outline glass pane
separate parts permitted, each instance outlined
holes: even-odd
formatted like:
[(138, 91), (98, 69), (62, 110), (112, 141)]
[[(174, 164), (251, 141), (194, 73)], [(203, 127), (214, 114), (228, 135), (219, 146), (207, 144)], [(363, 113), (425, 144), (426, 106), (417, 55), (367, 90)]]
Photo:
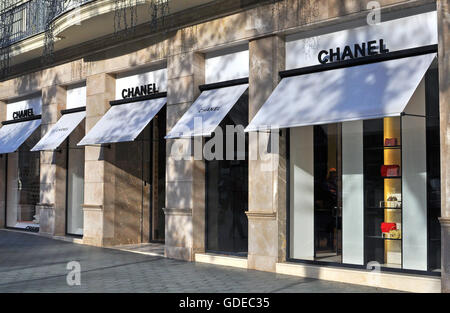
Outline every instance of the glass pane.
[(7, 180), (7, 227), (19, 228), (34, 231), (39, 231), (39, 213), (36, 209), (37, 202), (39, 204), (40, 190), (40, 152), (30, 152), (30, 149), (36, 145), (41, 135), (39, 126), (35, 131), (16, 152), (8, 155)]
[(314, 217), (315, 237), (314, 241), (315, 253), (315, 259), (320, 261), (335, 262), (341, 262), (342, 250), (342, 205), (341, 188), (342, 184), (341, 161), (341, 124), (329, 124), (331, 125), (315, 126), (314, 131)]
[(163, 210), (165, 207), (165, 194), (166, 150), (166, 142), (164, 138), (166, 131), (166, 108), (164, 107), (154, 119), (152, 123), (153, 127), (153, 194), (152, 215), (151, 220), (152, 226), (151, 240), (163, 242), (165, 238), (165, 215)]
[(426, 128), (426, 134), (427, 142), (426, 146), (427, 152), (427, 186), (428, 228), (429, 232), (428, 245), (428, 270), (433, 271), (441, 271), (441, 227), (438, 219), (441, 215), (441, 183), (440, 174), (441, 170), (440, 165), (440, 147), (439, 106), (439, 95), (438, 90), (439, 82), (437, 65), (434, 65), (427, 73), (425, 78), (426, 86), (426, 109), (427, 113)]
[[(241, 134), (238, 136), (245, 136), (245, 160), (241, 161), (237, 160), (241, 153), (238, 153), (238, 142), (237, 135), (234, 135), (234, 150), (232, 154), (235, 160), (220, 160), (206, 161), (206, 188), (207, 206), (206, 210), (207, 250), (216, 252), (237, 253), (246, 254), (248, 249), (248, 224), (247, 217), (245, 213), (248, 209), (248, 163), (247, 159), (248, 135)], [(247, 119), (239, 121), (238, 117), (244, 117), (248, 116), (248, 98), (245, 94), (223, 121), (220, 126), (223, 131), (223, 139), (224, 147), (227, 140), (225, 130), (227, 125), (247, 125)], [(224, 156), (228, 155), (225, 146), (224, 151)]]
[(401, 245), (401, 224), (402, 192), (401, 169), (401, 123), (399, 117), (364, 121), (364, 154), (365, 236), (365, 263), (376, 261), (383, 266), (399, 268), (402, 264)]
[(72, 133), (69, 137), (68, 161), (67, 170), (67, 184), (68, 182), (67, 191), (67, 233), (75, 235), (83, 235), (83, 208), (82, 208), (84, 201), (84, 159), (85, 161), (84, 147), (77, 146), (77, 144), (83, 137), (85, 133), (84, 120)]
[(364, 265), (364, 177), (363, 173), (364, 169), (363, 136), (363, 121), (342, 122), (342, 213), (343, 223), (342, 228), (343, 240), (343, 263), (359, 265)]
[(290, 163), (289, 176), (289, 185), (290, 206), (289, 210), (290, 234), (290, 244), (289, 257), (295, 259), (310, 260), (314, 260), (314, 126), (294, 128), (290, 129), (289, 158)]

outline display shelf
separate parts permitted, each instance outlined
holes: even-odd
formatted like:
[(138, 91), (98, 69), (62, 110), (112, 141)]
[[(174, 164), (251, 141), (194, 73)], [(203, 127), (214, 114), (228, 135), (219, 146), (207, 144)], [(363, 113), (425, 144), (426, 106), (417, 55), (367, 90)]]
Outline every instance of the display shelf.
[(402, 239), (387, 238), (380, 236), (366, 236), (367, 238), (376, 239), (386, 240), (397, 241), (401, 241)]
[(402, 207), (398, 208), (381, 207), (368, 207), (370, 206), (366, 207), (369, 210), (381, 210), (379, 211), (384, 210), (402, 210)]
[(387, 149), (390, 150), (401, 150), (402, 146), (400, 145), (396, 145), (398, 146), (388, 146), (372, 147), (368, 148), (365, 150), (372, 151), (378, 151)]
[[(383, 222), (395, 223), (400, 230), (401, 227), (403, 211), (402, 202), (402, 153), (401, 122), (400, 118), (385, 118), (379, 120), (365, 121), (364, 126), (365, 131), (364, 140), (364, 179), (366, 196), (365, 197), (365, 245), (370, 249), (365, 252), (365, 260), (375, 260), (383, 264), (389, 263), (401, 267), (402, 243), (402, 237), (397, 239), (385, 237), (380, 231), (380, 227)], [(389, 166), (391, 165), (399, 167), (398, 172), (393, 172), (399, 176), (382, 176), (383, 166)], [(400, 205), (388, 208), (387, 203), (392, 196), (396, 196), (396, 200)], [(396, 145), (386, 146), (387, 139), (396, 139)]]
[(371, 178), (367, 180), (374, 181), (376, 181), (381, 179), (385, 180), (386, 179), (400, 179), (403, 177), (401, 176), (394, 176), (384, 177), (380, 175), (378, 176), (374, 176)]

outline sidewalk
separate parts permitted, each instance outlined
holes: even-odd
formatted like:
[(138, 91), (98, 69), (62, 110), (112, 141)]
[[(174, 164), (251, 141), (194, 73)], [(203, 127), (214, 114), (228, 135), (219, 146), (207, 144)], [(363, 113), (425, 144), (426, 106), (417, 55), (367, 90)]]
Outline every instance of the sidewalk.
[[(229, 293), (269, 293), (273, 292), (292, 293), (315, 292), (313, 293), (328, 292), (336, 293), (343, 292), (388, 292), (390, 291), (361, 286), (287, 276), (270, 273), (172, 260), (161, 257), (129, 252), (115, 249), (106, 249), (75, 244), (24, 233), (0, 230), (0, 292), (144, 292)], [(81, 286), (68, 286), (66, 279), (69, 271), (66, 267), (70, 261), (78, 261), (81, 267)]]

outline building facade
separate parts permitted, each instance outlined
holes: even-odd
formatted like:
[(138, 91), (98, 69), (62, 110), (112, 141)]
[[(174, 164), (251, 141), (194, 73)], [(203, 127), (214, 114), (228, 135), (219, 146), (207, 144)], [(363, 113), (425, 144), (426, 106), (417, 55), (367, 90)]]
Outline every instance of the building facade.
[(108, 246), (154, 242), (164, 244), (166, 257), (410, 291), (429, 292), (450, 291), (450, 211), (447, 202), (450, 185), (447, 170), (449, 83), (449, 2), (440, 0), (378, 1), (287, 0), (279, 1), (195, 1), (188, 6), (179, 1), (168, 1), (169, 14), (154, 24), (143, 14), (147, 1), (136, 1), (138, 22), (133, 29), (115, 33), (117, 3), (111, 0), (85, 1), (80, 6), (59, 12), (53, 21), (54, 50), (50, 65), (40, 61), (48, 30), (29, 34), (9, 43), (9, 68), (0, 84), (0, 227), (37, 232), (43, 236), (66, 237), (89, 245)]

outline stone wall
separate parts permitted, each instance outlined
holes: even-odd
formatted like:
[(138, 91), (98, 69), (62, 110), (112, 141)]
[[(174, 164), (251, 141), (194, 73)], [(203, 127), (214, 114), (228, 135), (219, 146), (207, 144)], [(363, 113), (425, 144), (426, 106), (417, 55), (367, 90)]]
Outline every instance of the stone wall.
[[(84, 211), (84, 232), (83, 243), (101, 246), (114, 244), (115, 228), (115, 167), (113, 166), (115, 158), (115, 144), (109, 147), (91, 146), (85, 146), (85, 176), (84, 203), (83, 207)], [(115, 78), (107, 74), (95, 74), (87, 77), (86, 84), (86, 134), (97, 123), (110, 107), (109, 102), (115, 98)]]
[[(205, 165), (203, 161), (195, 160), (190, 150), (179, 151), (183, 148), (191, 147), (192, 143), (191, 139), (168, 139), (166, 153), (167, 160), (166, 171), (166, 205), (165, 212), (166, 218), (165, 241), (165, 254), (169, 257), (193, 261), (196, 252), (204, 252), (205, 218)], [(205, 77), (204, 56), (195, 52), (179, 53), (180, 46), (173, 45), (174, 53), (168, 60), (168, 89), (167, 112), (167, 132), (169, 132), (198, 96), (200, 92), (198, 86), (204, 83)]]
[[(89, 76), (104, 73), (112, 74), (138, 67), (160, 64), (168, 61), (169, 56), (184, 52), (192, 51), (201, 52), (246, 42), (256, 38), (281, 33), (289, 33), (309, 31), (322, 26), (332, 25), (365, 17), (367, 13), (366, 7), (369, 0), (360, 1), (356, 0), (284, 0), (255, 7), (226, 16), (180, 29), (176, 31), (164, 32), (156, 36), (120, 46), (115, 46), (109, 50), (103, 47), (104, 51), (98, 53), (94, 52), (86, 57), (11, 79), (0, 83), (0, 100), (7, 99), (39, 91), (46, 87), (54, 85), (69, 85), (85, 79)], [(379, 0), (384, 12), (394, 11), (405, 8), (414, 7), (434, 2), (434, 0)], [(233, 11), (240, 6), (232, 6)]]
[[(47, 235), (65, 235), (65, 214), (66, 174), (66, 148), (59, 151), (44, 151), (40, 152), (40, 201), (36, 207), (40, 217), (40, 233)], [(66, 90), (63, 86), (53, 85), (42, 89), (42, 107), (41, 138), (53, 127), (61, 116), (61, 110), (66, 108)]]
[[(86, 57), (0, 83), (0, 101), (42, 90), (46, 94), (52, 90), (56, 91), (56, 99), (64, 92), (58, 86), (68, 85), (82, 80), (87, 80), (87, 104), (86, 133), (90, 130), (109, 108), (109, 101), (114, 99), (115, 74), (141, 67), (167, 64), (168, 71), (167, 132), (171, 129), (199, 95), (198, 87), (205, 79), (204, 52), (249, 42), (250, 61), (249, 119), (253, 117), (278, 83), (278, 72), (284, 68), (284, 36), (289, 33), (302, 32), (307, 36), (307, 32), (315, 29), (357, 19), (365, 19), (368, 0), (284, 0), (251, 8), (226, 16), (168, 32), (136, 42), (93, 53)], [(138, 221), (139, 195), (134, 193), (141, 182), (133, 173), (133, 169), (121, 161), (127, 148), (139, 153), (138, 145), (130, 144), (128, 148), (87, 146), (85, 152), (85, 163), (84, 242), (88, 244), (103, 245), (140, 242), (140, 227), (133, 227)], [(268, 151), (262, 151), (262, 157), (249, 163), (249, 268), (274, 272), (276, 263), (286, 259), (286, 183), (285, 132), (280, 135), (280, 155), (274, 155)], [(195, 253), (205, 251), (205, 165), (203, 161), (194, 159), (190, 154), (181, 161), (170, 155), (172, 150), (190, 139), (167, 140), (166, 201), (166, 256), (193, 261)], [(450, 185), (447, 180), (448, 94), (448, 38), (448, 1), (437, 0), (440, 16), (440, 64), (442, 129), (443, 243), (444, 290), (448, 290), (449, 239), (448, 220), (450, 214), (447, 203)], [(433, 3), (433, 0), (379, 0), (384, 12), (393, 11)], [(44, 100), (54, 104), (43, 110), (47, 126), (56, 121), (57, 113), (54, 108), (62, 107), (62, 100)], [(43, 187), (42, 196), (47, 195), (45, 188), (49, 187), (54, 198), (50, 197), (47, 203), (57, 203), (56, 190), (49, 181), (42, 179)], [(42, 173), (53, 173), (54, 163), (48, 168), (52, 154), (42, 156)], [(250, 155), (259, 155), (256, 142), (251, 142)], [(261, 171), (266, 162), (275, 165), (273, 171)], [(130, 191), (132, 202), (126, 202), (124, 198)], [(260, 140), (267, 141), (268, 137), (261, 136)]]
[[(286, 174), (286, 168), (280, 166), (285, 158), (285, 154), (271, 151), (271, 140), (277, 140), (284, 137), (277, 134), (263, 133), (258, 134), (257, 140), (250, 133), (249, 148), (249, 210), (248, 214), (249, 222), (249, 243), (248, 260), (249, 268), (270, 271), (275, 271), (276, 263), (285, 258), (285, 252), (280, 248), (286, 244), (284, 238), (279, 243), (279, 234), (285, 233), (285, 205), (286, 185), (286, 180), (281, 180)], [(251, 41), (249, 45), (250, 58), (249, 89), (249, 121), (253, 118), (275, 88), (280, 80), (278, 73), (285, 68), (285, 43), (283, 38), (279, 36), (270, 36)]]
[(449, 149), (450, 141), (450, 82), (450, 5), (448, 0), (437, 0), (438, 20), (439, 44), (439, 64), (440, 96), (441, 149), (441, 213), (442, 259), (442, 288), (443, 292), (450, 293), (450, 165), (450, 153)]
[[(6, 164), (6, 156), (4, 155), (0, 155), (0, 228), (4, 228), (5, 226), (5, 196), (6, 196), (5, 192), (6, 184), (5, 186)], [(3, 120), (2, 121), (6, 119), (6, 103), (4, 102), (0, 102), (0, 120)]]

